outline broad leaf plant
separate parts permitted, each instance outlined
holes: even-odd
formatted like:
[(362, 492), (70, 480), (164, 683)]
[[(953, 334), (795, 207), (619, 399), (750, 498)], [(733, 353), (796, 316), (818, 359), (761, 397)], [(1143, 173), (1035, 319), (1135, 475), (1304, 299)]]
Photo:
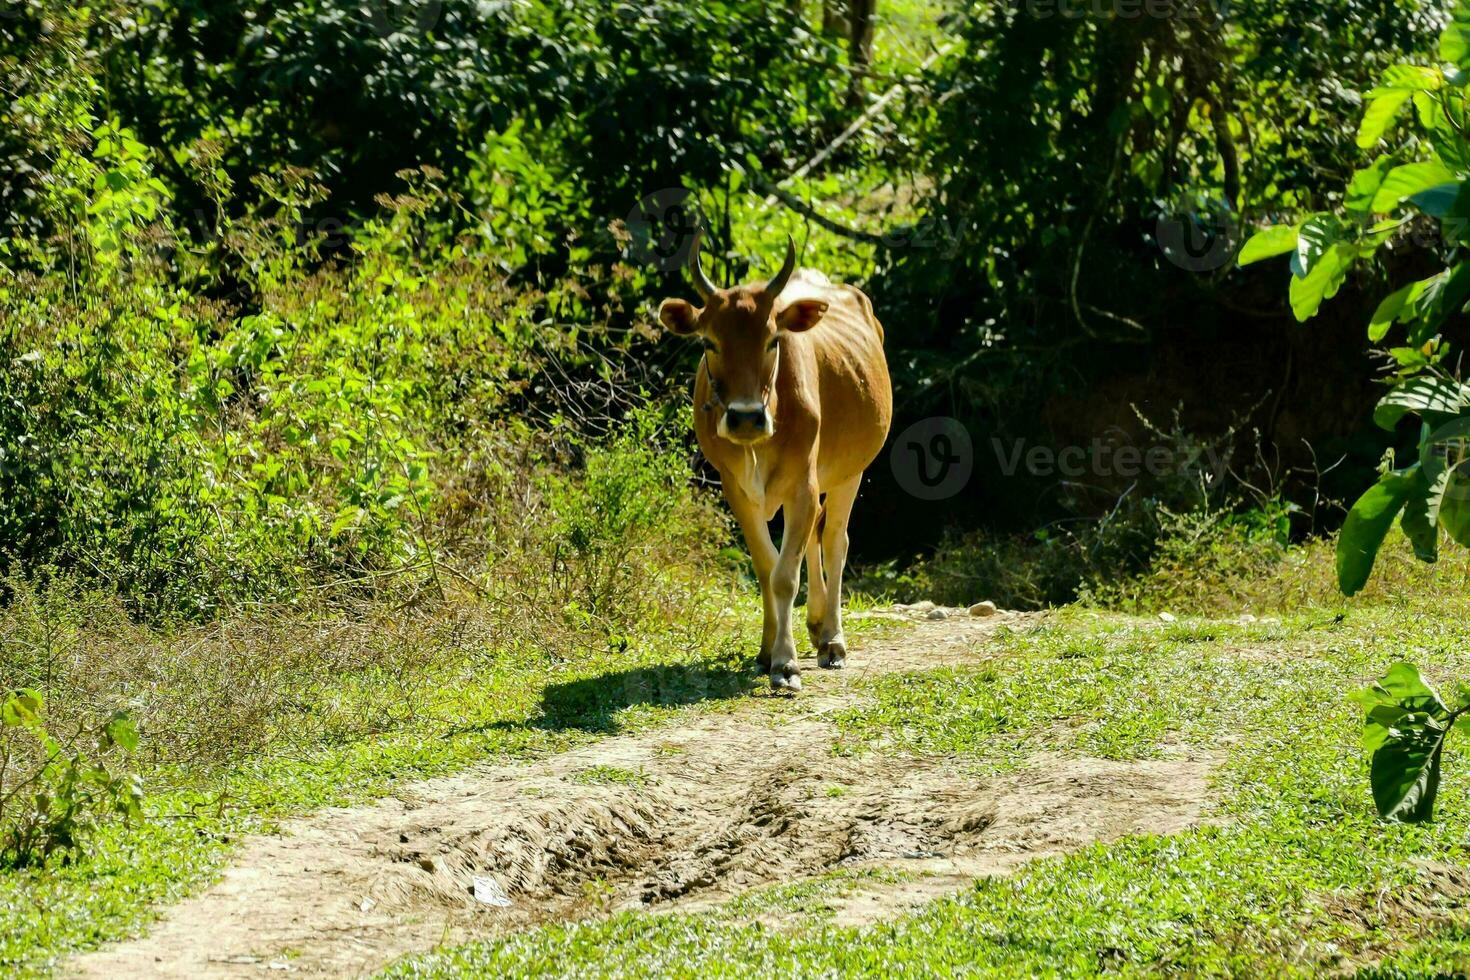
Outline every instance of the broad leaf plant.
[[(1339, 588), (1351, 597), (1366, 585), (1378, 553), (1396, 518), (1420, 560), (1434, 562), (1443, 537), (1470, 547), (1470, 461), (1465, 450), (1470, 431), (1470, 388), (1452, 373), (1442, 329), (1470, 303), (1470, 150), (1470, 0), (1459, 0), (1440, 38), (1437, 65), (1394, 64), (1366, 96), (1357, 143), (1377, 156), (1350, 178), (1339, 212), (1318, 212), (1257, 232), (1244, 245), (1237, 260), (1243, 265), (1280, 255), (1290, 255), (1289, 303), (1301, 322), (1315, 315), (1324, 301), (1336, 294), (1354, 265), (1435, 229), (1434, 253), (1444, 267), (1432, 276), (1400, 286), (1379, 303), (1366, 328), (1374, 344), (1387, 344), (1393, 367), (1390, 388), (1375, 408), (1374, 422), (1391, 432), (1409, 418), (1418, 424), (1417, 453), (1402, 467), (1388, 454), (1378, 479), (1351, 507), (1337, 542), (1336, 563)], [(1438, 787), (1443, 739), (1470, 705), (1470, 689), (1464, 689), (1451, 709), (1410, 664), (1399, 664), (1357, 697), (1367, 708), (1363, 743), (1371, 758), (1371, 781), (1378, 812), (1387, 820), (1414, 822), (1430, 819)]]

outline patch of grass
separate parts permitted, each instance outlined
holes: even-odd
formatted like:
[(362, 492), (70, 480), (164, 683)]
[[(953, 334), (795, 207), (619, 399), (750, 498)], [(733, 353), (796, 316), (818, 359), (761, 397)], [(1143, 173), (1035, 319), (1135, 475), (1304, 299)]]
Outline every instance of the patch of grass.
[(649, 784), (646, 772), (640, 768), (636, 771), (614, 766), (594, 765), (578, 771), (569, 777), (572, 781), (584, 785), (618, 785), (641, 789)]
[[(1346, 694), (1399, 658), (1412, 657), (1442, 679), (1470, 672), (1470, 626), (1464, 618), (1397, 606), (1355, 604), (1343, 621), (1310, 609), (1276, 622), (1182, 620), (1173, 625), (1072, 608), (1054, 615), (1039, 627), (1012, 631), (982, 665), (920, 675), (879, 679), (868, 688), (869, 700), (841, 716), (847, 748), (946, 752), (969, 764), (999, 769), (1039, 749), (1121, 758), (1152, 754), (1175, 742), (1218, 756), (1211, 824), (1170, 838), (1140, 836), (1029, 864), (1011, 877), (983, 880), (965, 895), (932, 903), (909, 917), (864, 928), (839, 928), (815, 914), (775, 929), (721, 909), (698, 915), (623, 914), (601, 922), (553, 926), (405, 960), (387, 973), (393, 977), (667, 975), (671, 976), (818, 975), (1075, 975), (1117, 970), (1127, 973), (1304, 976), (1377, 965), (1375, 976), (1422, 976), (1463, 966), (1470, 957), (1470, 923), (1456, 904), (1465, 892), (1425, 873), (1427, 865), (1464, 872), (1470, 808), (1454, 801), (1470, 798), (1469, 753), (1451, 744), (1445, 760), (1447, 779), (1437, 822), (1419, 826), (1382, 825), (1374, 814), (1358, 737), (1362, 719)], [(1433, 917), (1381, 913), (1377, 896), (1406, 896), (1442, 911)]]
[(1237, 674), (1237, 658), (1227, 643), (1257, 636), (1279, 643), (1288, 641), (1293, 629), (1266, 625), (1254, 629), (1234, 624), (1157, 624), (1110, 617), (1088, 617), (1075, 611), (1036, 627), (1000, 629), (980, 665), (884, 676), (869, 685), (871, 696), (836, 716), (842, 734), (839, 751), (858, 751), (870, 748), (970, 756), (990, 767), (1007, 767), (1046, 747), (1117, 760), (1157, 754), (1165, 741), (1208, 741), (1212, 730), (1202, 725), (1212, 693), (1197, 684), (1197, 677)]
[(895, 884), (913, 880), (915, 876), (911, 873), (883, 868), (847, 868), (799, 881), (751, 890), (713, 910), (711, 915), (734, 922), (760, 917), (783, 916), (785, 925), (794, 926), (809, 925), (814, 920), (830, 918), (836, 910), (832, 903), (862, 890), (865, 886)]

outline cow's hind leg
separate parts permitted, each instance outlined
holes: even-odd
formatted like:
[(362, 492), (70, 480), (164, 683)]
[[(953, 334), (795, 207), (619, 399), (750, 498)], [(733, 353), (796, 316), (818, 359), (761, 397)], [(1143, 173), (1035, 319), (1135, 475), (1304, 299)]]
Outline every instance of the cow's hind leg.
[(842, 623), (842, 582), (848, 550), (848, 527), (851, 511), (861, 485), (861, 474), (850, 481), (830, 489), (826, 497), (821, 544), (826, 583), (826, 603), (821, 627), (816, 639), (819, 668), (839, 669), (845, 666), (846, 644)]
[(822, 562), (821, 536), (825, 517), (820, 514), (808, 541), (806, 550), (807, 582), (806, 625), (813, 651), (818, 648), (821, 629), (825, 614), (827, 592)]

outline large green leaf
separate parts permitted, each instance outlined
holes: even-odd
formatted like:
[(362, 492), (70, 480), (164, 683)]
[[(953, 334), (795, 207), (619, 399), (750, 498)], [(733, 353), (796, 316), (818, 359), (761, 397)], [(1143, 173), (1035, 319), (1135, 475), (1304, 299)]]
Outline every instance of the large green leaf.
[(1443, 218), (1453, 207), (1463, 185), (1458, 179), (1439, 184), (1410, 196), (1411, 203), (1422, 212), (1436, 218)]
[(1370, 318), (1368, 329), (1368, 338), (1375, 343), (1384, 339), (1392, 325), (1404, 309), (1406, 303), (1417, 284), (1410, 284), (1392, 293), (1379, 304)]
[(1470, 4), (1461, 1), (1455, 5), (1450, 22), (1443, 31), (1440, 37), (1439, 53), (1441, 60), (1448, 62), (1462, 69), (1470, 67)]
[(1444, 87), (1444, 76), (1437, 68), (1401, 64), (1388, 67), (1377, 87), (1367, 93), (1365, 97), (1366, 106), (1357, 136), (1357, 143), (1360, 148), (1367, 149), (1375, 145), (1392, 125), (1399, 110), (1407, 100), (1427, 92), (1432, 92)]
[(1424, 473), (1429, 489), (1426, 499), (1426, 518), (1435, 527), (1436, 535), (1441, 527), (1460, 545), (1470, 546), (1470, 462), (1463, 462), (1466, 441), (1470, 438), (1470, 415), (1462, 414), (1423, 436), (1420, 445), (1419, 467)]
[(1441, 696), (1424, 680), (1417, 667), (1407, 662), (1401, 662), (1394, 665), (1379, 679), (1352, 697), (1366, 708), (1362, 740), (1365, 751), (1374, 752), (1389, 740), (1391, 728), (1401, 727), (1415, 715), (1422, 715), (1442, 721), (1449, 721), (1449, 710)]
[(1446, 730), (1431, 722), (1427, 722), (1421, 727), (1396, 730), (1386, 743), (1373, 754), (1370, 769), (1370, 778), (1375, 804), (1381, 817), (1392, 822), (1415, 823), (1431, 819), (1440, 779), (1440, 759)]
[(1410, 484), (1406, 497), (1401, 526), (1414, 549), (1416, 557), (1425, 562), (1432, 563), (1437, 561), (1439, 536), (1436, 520), (1439, 507), (1448, 478), (1448, 473), (1427, 471), (1421, 466), (1410, 467)]
[(1394, 519), (1403, 508), (1412, 487), (1411, 477), (1400, 470), (1385, 474), (1356, 501), (1347, 516), (1337, 542), (1336, 561), (1339, 588), (1345, 595), (1352, 596), (1362, 589), (1369, 577), (1378, 552)]
[(1356, 171), (1351, 179), (1344, 196), (1344, 206), (1346, 210), (1360, 214), (1371, 213), (1372, 203), (1386, 176), (1394, 166), (1394, 157), (1385, 154), (1380, 156), (1368, 167)]
[(1434, 67), (1399, 63), (1389, 66), (1381, 77), (1379, 84), (1367, 94), (1367, 98), (1375, 98), (1392, 91), (1403, 91), (1411, 93), (1436, 91), (1444, 86), (1446, 80), (1441, 70)]
[(11, 726), (29, 726), (38, 722), (44, 703), (40, 694), (33, 689), (23, 688), (12, 692), (0, 701), (0, 725)]
[(1271, 257), (1293, 251), (1298, 247), (1298, 225), (1276, 225), (1257, 232), (1248, 239), (1242, 248), (1237, 261), (1242, 266)]
[[(1439, 445), (1459, 444), (1470, 438), (1470, 415), (1462, 414), (1438, 426), (1422, 439), (1421, 446), (1421, 463), (1430, 450)], [(1470, 387), (1459, 385), (1462, 399), (1470, 400)], [(1449, 384), (1459, 384), (1453, 381)]]
[(1374, 212), (1382, 213), (1394, 210), (1405, 200), (1421, 192), (1456, 179), (1456, 175), (1437, 159), (1398, 166), (1388, 172), (1373, 199), (1371, 207)]
[(1314, 214), (1299, 224), (1297, 234), (1297, 243), (1291, 266), (1294, 276), (1305, 277), (1321, 261), (1334, 246), (1347, 241), (1351, 233), (1347, 226), (1336, 216), (1327, 214)]
[(1338, 243), (1329, 248), (1315, 260), (1305, 275), (1294, 275), (1290, 282), (1289, 297), (1293, 312), (1298, 321), (1304, 322), (1317, 312), (1322, 302), (1337, 293), (1357, 255), (1357, 248), (1347, 243)]
[(1463, 547), (1470, 547), (1470, 473), (1463, 464), (1450, 471), (1438, 513), (1438, 523), (1453, 540)]
[(1371, 754), (1370, 777), (1376, 808), (1384, 819), (1416, 823), (1430, 818), (1439, 782), (1439, 757), (1452, 713), (1413, 664), (1399, 663), (1390, 668), (1384, 676), (1354, 697), (1366, 709), (1362, 745)]
[(1457, 107), (1451, 112), (1446, 112), (1444, 99), (1439, 93), (1419, 92), (1412, 97), (1422, 133), (1429, 141), (1439, 159), (1459, 174), (1470, 170), (1470, 148), (1461, 135), (1460, 118), (1463, 114), (1463, 109)]
[(1459, 544), (1470, 547), (1470, 461), (1464, 461), (1466, 444), (1470, 439), (1470, 415), (1462, 414), (1438, 427), (1420, 440), (1420, 465), (1429, 479), (1436, 481), (1440, 493), (1430, 500), (1429, 516)]
[(1407, 338), (1415, 347), (1421, 346), (1437, 329), (1450, 314), (1454, 313), (1470, 294), (1470, 268), (1462, 264), (1406, 286), (1385, 298), (1371, 315), (1368, 327), (1369, 339), (1377, 342), (1383, 339), (1394, 322), (1414, 324)]
[(135, 724), (127, 712), (119, 711), (112, 716), (104, 726), (103, 731), (109, 741), (127, 751), (135, 751), (138, 745), (139, 739)]
[(1416, 303), (1415, 318), (1421, 322), (1421, 327), (1411, 333), (1411, 343), (1421, 343), (1435, 332), (1442, 323), (1453, 314), (1459, 312), (1470, 297), (1470, 263), (1462, 262), (1426, 282), (1423, 291)]
[(1452, 379), (1419, 377), (1395, 388), (1381, 399), (1374, 411), (1374, 420), (1380, 427), (1392, 430), (1406, 414), (1411, 412), (1423, 415), (1455, 415), (1470, 404), (1470, 389)]
[(1357, 145), (1363, 149), (1370, 149), (1378, 142), (1393, 123), (1399, 110), (1413, 93), (1407, 90), (1391, 90), (1377, 96), (1369, 100), (1360, 124), (1356, 139)]

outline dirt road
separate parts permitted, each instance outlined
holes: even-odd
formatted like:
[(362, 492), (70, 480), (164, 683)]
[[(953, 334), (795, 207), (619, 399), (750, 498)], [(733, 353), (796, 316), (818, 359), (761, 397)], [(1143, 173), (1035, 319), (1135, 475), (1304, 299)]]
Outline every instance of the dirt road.
[[(887, 867), (911, 872), (900, 881), (869, 880), (839, 901), (838, 921), (859, 923), (901, 914), (906, 908), (1034, 858), (1137, 832), (1172, 833), (1198, 822), (1206, 799), (1209, 762), (1200, 756), (1124, 763), (1092, 759), (1040, 758), (1000, 779), (983, 781), (949, 759), (868, 753), (854, 758), (833, 755), (835, 711), (863, 696), (860, 681), (885, 672), (922, 669), (985, 659), (996, 628), (1028, 622), (1020, 615), (928, 617), (923, 609), (886, 614), (912, 624), (856, 646), (846, 672), (821, 671), (803, 659), (806, 690), (781, 722), (742, 708), (705, 714), (686, 726), (616, 737), (534, 762), (481, 768), (409, 786), (371, 806), (321, 811), (244, 844), (217, 885), (169, 910), (145, 937), (75, 959), (62, 973), (88, 977), (250, 976), (272, 971), (349, 976), (369, 973), (405, 954), (476, 936), (631, 907), (655, 912), (704, 908), (751, 889), (844, 868)], [(779, 915), (760, 918), (779, 928)]]

